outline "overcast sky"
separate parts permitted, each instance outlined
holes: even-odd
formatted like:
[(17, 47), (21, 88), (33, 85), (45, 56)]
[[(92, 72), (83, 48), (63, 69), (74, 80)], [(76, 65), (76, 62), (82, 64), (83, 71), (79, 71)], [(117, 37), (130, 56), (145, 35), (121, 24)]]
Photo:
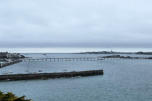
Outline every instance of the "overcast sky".
[(152, 48), (152, 0), (0, 0), (0, 47), (101, 47), (148, 47)]

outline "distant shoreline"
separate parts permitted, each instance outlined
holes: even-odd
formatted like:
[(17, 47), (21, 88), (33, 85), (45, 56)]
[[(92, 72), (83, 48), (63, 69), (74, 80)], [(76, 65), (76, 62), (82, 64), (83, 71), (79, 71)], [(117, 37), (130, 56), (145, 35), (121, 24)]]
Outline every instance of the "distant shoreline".
[[(133, 52), (128, 52), (114, 51), (88, 51), (84, 52), (65, 52), (67, 53), (62, 52), (58, 53), (50, 52), (37, 52), (39, 53), (35, 52), (28, 53), (24, 52), (26, 53), (18, 53), (21, 54), (130, 54), (143, 55), (152, 55), (152, 52), (141, 51)], [(0, 52), (3, 53), (8, 53), (6, 52), (2, 51), (4, 52)], [(12, 54), (15, 52), (11, 52)]]
[(108, 51), (100, 51), (96, 52), (81, 52), (77, 54), (132, 54), (145, 55), (152, 55), (152, 52), (145, 52), (141, 51), (135, 52), (122, 52)]
[(0, 48), (0, 51), (12, 53), (76, 53), (89, 52), (93, 52), (108, 51), (123, 52), (136, 52), (140, 51), (147, 52), (152, 52), (152, 48), (116, 48), (118, 47), (114, 48), (100, 48), (96, 47), (98, 48), (94, 47), (52, 47), (48, 48), (50, 47), (43, 48), (45, 47), (39, 48), (33, 48), (35, 47), (31, 48), (25, 48), (27, 47), (23, 48), (25, 47), (21, 48)]

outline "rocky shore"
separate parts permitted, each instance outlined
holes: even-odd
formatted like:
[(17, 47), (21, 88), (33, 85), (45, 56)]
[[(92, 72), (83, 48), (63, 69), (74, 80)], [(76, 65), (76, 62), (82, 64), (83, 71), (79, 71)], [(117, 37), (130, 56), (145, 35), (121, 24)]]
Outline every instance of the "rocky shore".
[(4, 52), (0, 52), (0, 68), (11, 65), (17, 63), (21, 62), (23, 60), (20, 60), (26, 57), (18, 53), (12, 53)]
[(115, 55), (112, 55), (108, 56), (102, 56), (99, 58), (115, 58), (128, 59), (152, 59), (152, 57), (137, 57), (127, 56)]

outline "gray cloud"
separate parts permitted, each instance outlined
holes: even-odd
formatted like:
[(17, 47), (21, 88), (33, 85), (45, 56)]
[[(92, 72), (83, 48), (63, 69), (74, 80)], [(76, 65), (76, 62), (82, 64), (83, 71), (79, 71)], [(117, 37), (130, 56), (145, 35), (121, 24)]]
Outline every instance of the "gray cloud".
[(127, 1), (121, 0), (90, 0), (1, 0), (0, 3), (0, 47), (56, 47), (60, 46), (61, 47), (151, 47), (152, 41), (152, 28), (151, 30), (152, 22), (152, 12), (151, 14), (152, 6), (151, 8), (152, 0), (125, 0)]

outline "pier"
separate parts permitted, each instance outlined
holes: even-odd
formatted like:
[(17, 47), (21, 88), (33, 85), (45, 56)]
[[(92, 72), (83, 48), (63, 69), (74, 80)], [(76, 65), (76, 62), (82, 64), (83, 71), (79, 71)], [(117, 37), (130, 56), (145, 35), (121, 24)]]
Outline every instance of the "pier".
[(8, 81), (23, 80), (29, 80), (42, 79), (46, 79), (53, 78), (51, 79), (58, 78), (65, 78), (76, 77), (80, 76), (82, 77), (89, 76), (102, 75), (104, 74), (103, 70), (91, 70), (87, 71), (81, 71), (67, 72), (50, 73), (43, 73), (29, 74), (16, 74), (4, 75), (0, 75), (0, 81)]
[(32, 58), (26, 58), (21, 61), (25, 62), (38, 61), (43, 61), (56, 62), (69, 61), (92, 61), (103, 60), (103, 58), (101, 57), (79, 57), (69, 58), (71, 57), (67, 58), (68, 57), (64, 58), (63, 57), (61, 58), (36, 58), (38, 59), (34, 58), (36, 59)]

